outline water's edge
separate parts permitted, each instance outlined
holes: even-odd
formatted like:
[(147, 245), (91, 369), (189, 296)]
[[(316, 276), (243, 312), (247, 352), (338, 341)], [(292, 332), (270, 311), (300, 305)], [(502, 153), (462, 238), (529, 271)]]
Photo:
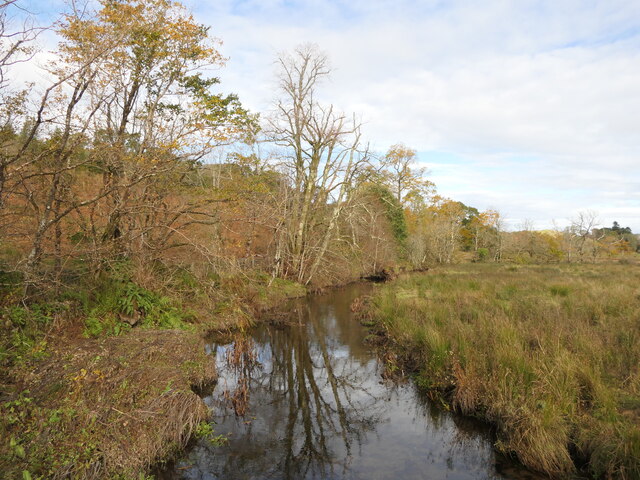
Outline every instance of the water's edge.
[(382, 378), (383, 367), (375, 352), (362, 342), (367, 332), (355, 319), (350, 309), (351, 301), (372, 288), (370, 284), (356, 283), (343, 288), (294, 300), (285, 309), (286, 317), (279, 325), (260, 325), (247, 337), (208, 343), (207, 349), (215, 358), (219, 373), (219, 384), (203, 399), (213, 412), (212, 424), (215, 434), (196, 441), (183, 457), (158, 475), (162, 479), (206, 479), (319, 478), (344, 479), (367, 478), (527, 479), (542, 478), (495, 452), (490, 429), (478, 421), (438, 409), (408, 381), (400, 383)]

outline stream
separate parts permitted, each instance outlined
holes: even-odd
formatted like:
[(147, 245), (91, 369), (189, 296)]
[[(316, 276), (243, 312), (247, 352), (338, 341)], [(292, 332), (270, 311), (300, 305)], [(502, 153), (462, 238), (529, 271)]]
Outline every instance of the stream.
[(341, 289), (292, 301), (286, 308), (285, 322), (281, 325), (261, 325), (252, 331), (250, 337), (234, 343), (212, 342), (207, 347), (210, 354), (215, 356), (219, 374), (218, 384), (204, 400), (212, 410), (213, 436), (223, 435), (215, 443), (205, 438), (196, 441), (183, 456), (159, 476), (163, 479), (237, 480), (262, 479), (509, 479), (526, 480), (543, 478), (495, 452), (490, 430), (476, 421), (437, 408), (409, 381), (399, 382), (383, 378), (384, 366), (375, 351), (363, 341), (368, 331), (353, 318), (350, 308), (352, 300), (374, 288), (369, 284), (354, 284)]

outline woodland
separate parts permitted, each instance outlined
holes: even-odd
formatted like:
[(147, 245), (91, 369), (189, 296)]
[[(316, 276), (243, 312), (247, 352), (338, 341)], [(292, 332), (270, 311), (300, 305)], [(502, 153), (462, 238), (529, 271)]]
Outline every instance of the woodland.
[[(214, 73), (225, 70), (221, 42), (179, 3), (169, 0), (100, 0), (93, 9), (71, 5), (54, 25), (40, 27), (19, 15), (24, 4), (10, 0), (0, 3), (0, 467), (16, 478), (136, 478), (186, 444), (208, 413), (194, 390), (216, 380), (205, 359), (202, 335), (213, 331), (242, 332), (255, 323), (261, 313), (288, 298), (366, 278), (392, 279), (401, 274), (460, 264), (621, 264), (621, 268), (638, 263), (639, 239), (627, 226), (602, 227), (595, 213), (585, 210), (567, 225), (541, 232), (525, 221), (518, 229), (508, 229), (498, 209), (481, 210), (439, 195), (414, 149), (399, 142), (383, 153), (371, 150), (358, 112), (343, 112), (338, 105), (320, 101), (323, 85), (331, 76), (330, 60), (317, 45), (301, 45), (278, 55), (271, 111), (251, 112)], [(44, 66), (34, 62), (42, 32), (55, 32), (60, 41)], [(565, 458), (545, 470), (567, 472)], [(157, 419), (144, 412), (164, 410), (159, 432)], [(134, 445), (127, 438), (133, 428), (140, 434)], [(25, 64), (39, 73), (24, 79)]]

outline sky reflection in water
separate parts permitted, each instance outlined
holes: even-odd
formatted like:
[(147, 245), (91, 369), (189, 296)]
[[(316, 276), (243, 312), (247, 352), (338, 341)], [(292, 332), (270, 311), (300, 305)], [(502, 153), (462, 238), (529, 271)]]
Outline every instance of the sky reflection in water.
[[(243, 355), (235, 344), (212, 344), (208, 347), (215, 352), (220, 380), (213, 393), (204, 400), (212, 408), (215, 433), (229, 436), (228, 445), (215, 446), (202, 439), (163, 477), (206, 480), (291, 479), (472, 479), (537, 478), (531, 474), (502, 458), (496, 458), (489, 435), (473, 421), (438, 410), (419, 394), (411, 382), (398, 384), (381, 379), (382, 367), (374, 352), (362, 342), (367, 331), (354, 320), (350, 311), (351, 300), (371, 287), (366, 285), (356, 285), (325, 295), (313, 296), (293, 302), (288, 308), (288, 326), (262, 326), (253, 332), (252, 345), (242, 347), (252, 355)], [(243, 385), (248, 386), (248, 403), (243, 401)], [(245, 416), (236, 416), (236, 410), (246, 408)], [(228, 362), (235, 353), (240, 361)]]

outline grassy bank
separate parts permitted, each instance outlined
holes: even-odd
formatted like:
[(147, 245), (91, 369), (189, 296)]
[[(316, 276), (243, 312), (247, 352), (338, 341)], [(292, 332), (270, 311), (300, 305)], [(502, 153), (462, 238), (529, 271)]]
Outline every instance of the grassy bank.
[(497, 425), (499, 450), (516, 454), (525, 465), (558, 477), (566, 477), (578, 468), (596, 477), (640, 479), (640, 272), (637, 267), (620, 265), (558, 266), (512, 266), (475, 264), (441, 268), (425, 274), (411, 276), (381, 287), (374, 296), (368, 314), (378, 325), (378, 332), (389, 339), (406, 363), (416, 370), (419, 384), (443, 400), (445, 404), (466, 414), (475, 415)]
[(208, 408), (193, 390), (215, 380), (213, 364), (204, 352), (204, 342), (194, 333), (170, 330), (138, 330), (122, 336), (95, 339), (51, 337), (40, 361), (32, 360), (12, 370), (16, 383), (10, 392), (5, 392), (0, 408), (0, 467), (7, 478), (139, 478), (149, 466), (173, 453), (187, 442), (197, 425), (208, 417)]
[(171, 456), (183, 447), (210, 412), (196, 392), (203, 386), (215, 382), (214, 361), (205, 355), (203, 336), (214, 330), (241, 330), (252, 324), (259, 313), (289, 298), (306, 294), (306, 289), (300, 285), (256, 272), (239, 275), (211, 276), (180, 269), (169, 272), (149, 272), (124, 265), (103, 278), (60, 291), (57, 297), (44, 296), (28, 304), (11, 301), (20, 290), (19, 279), (0, 294), (0, 470), (6, 478), (104, 478), (133, 479), (144, 478), (151, 466)]

